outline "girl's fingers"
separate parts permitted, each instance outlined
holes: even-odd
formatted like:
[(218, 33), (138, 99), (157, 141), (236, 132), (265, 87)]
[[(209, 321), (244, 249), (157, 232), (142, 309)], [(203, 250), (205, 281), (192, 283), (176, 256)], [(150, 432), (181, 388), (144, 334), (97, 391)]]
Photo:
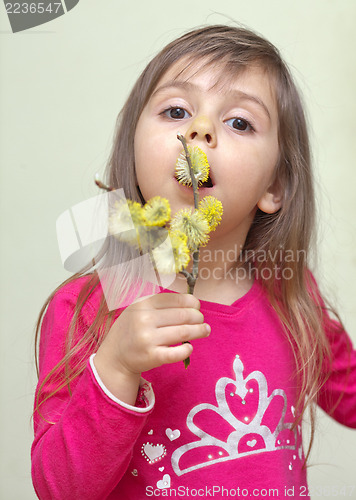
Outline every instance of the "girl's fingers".
[(158, 365), (169, 364), (183, 361), (191, 355), (193, 348), (191, 344), (187, 343), (176, 346), (172, 347), (162, 347), (164, 346), (157, 347), (156, 353), (157, 363)]
[(202, 313), (198, 310), (193, 308), (170, 308), (166, 309), (154, 310), (148, 314), (153, 316), (152, 320), (157, 328), (166, 327), (176, 325), (185, 325), (200, 324), (204, 322), (204, 317)]
[[(172, 293), (160, 293), (149, 298), (150, 305), (157, 309), (178, 308), (189, 308), (200, 309), (200, 303), (198, 299), (194, 295), (190, 294)], [(142, 301), (142, 305), (145, 303)]]
[(165, 346), (167, 347), (184, 342), (206, 337), (210, 335), (211, 330), (209, 325), (205, 323), (198, 324), (188, 325), (186, 324), (178, 326), (169, 326), (157, 329), (154, 337), (154, 341), (158, 348), (159, 347)]

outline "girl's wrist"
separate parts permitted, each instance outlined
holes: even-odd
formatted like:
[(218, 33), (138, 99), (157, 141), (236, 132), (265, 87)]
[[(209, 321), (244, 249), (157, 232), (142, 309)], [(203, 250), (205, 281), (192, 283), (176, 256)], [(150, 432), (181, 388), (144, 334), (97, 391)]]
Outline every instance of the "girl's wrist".
[(119, 400), (134, 407), (139, 389), (141, 377), (141, 373), (132, 373), (124, 367), (113, 365), (103, 352), (99, 352), (100, 348), (92, 361), (102, 382), (109, 391)]

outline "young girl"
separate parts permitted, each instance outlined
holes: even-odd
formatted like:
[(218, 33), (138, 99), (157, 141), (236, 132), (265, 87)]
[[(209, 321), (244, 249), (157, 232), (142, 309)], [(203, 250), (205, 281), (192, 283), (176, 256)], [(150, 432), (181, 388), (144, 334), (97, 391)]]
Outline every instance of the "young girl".
[[(302, 421), (307, 407), (311, 408), (311, 437), (314, 433), (314, 408), (315, 402), (340, 423), (356, 428), (356, 354), (340, 322), (331, 319), (309, 268), (310, 250), (314, 219), (314, 197), (307, 130), (301, 101), (289, 71), (274, 45), (249, 30), (224, 26), (209, 26), (189, 32), (163, 49), (143, 71), (123, 108), (109, 165), (107, 183), (114, 189), (123, 188), (127, 198), (143, 203), (155, 195), (167, 197), (173, 212), (193, 204), (192, 189), (178, 183), (175, 177), (175, 162), (183, 148), (176, 137), (180, 131), (190, 145), (199, 146), (207, 155), (211, 169), (209, 182), (199, 190), (201, 196), (212, 194), (224, 204), (223, 220), (200, 254), (200, 275), (193, 295), (187, 295), (185, 279), (178, 275), (169, 290), (161, 288), (157, 293), (111, 312), (106, 303), (97, 269), (112, 266), (117, 242), (108, 238), (94, 267), (89, 265), (64, 283), (49, 298), (40, 315), (39, 376), (34, 412), (35, 438), (32, 449), (33, 481), (39, 499), (142, 499), (150, 496), (213, 497), (251, 496), (308, 497), (305, 455), (302, 440)], [(135, 273), (117, 272), (116, 285), (122, 296), (135, 289)], [(191, 363), (187, 370), (181, 362), (190, 355)]]

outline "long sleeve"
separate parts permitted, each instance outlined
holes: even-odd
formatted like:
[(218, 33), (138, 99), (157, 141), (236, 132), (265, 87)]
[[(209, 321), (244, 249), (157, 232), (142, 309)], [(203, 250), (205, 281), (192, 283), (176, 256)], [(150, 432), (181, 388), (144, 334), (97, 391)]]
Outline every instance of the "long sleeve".
[[(72, 500), (86, 498), (104, 500), (117, 485), (125, 472), (131, 459), (134, 445), (153, 406), (152, 390), (145, 386), (148, 400), (146, 407), (130, 407), (114, 400), (103, 389), (97, 379), (88, 360), (85, 370), (71, 383), (71, 396), (66, 386), (45, 401), (40, 407), (40, 414), (35, 411), (34, 418), (35, 438), (32, 447), (32, 478), (37, 495), (42, 500)], [(45, 377), (62, 357), (65, 336), (74, 310), (77, 294), (72, 291), (62, 290), (55, 295), (48, 308), (42, 326), (40, 346), (40, 374), (38, 388)], [(53, 391), (53, 383), (48, 383), (43, 387), (42, 401)], [(87, 327), (88, 317), (82, 316), (79, 320), (79, 330), (84, 331)], [(93, 308), (88, 304), (87, 311), (93, 312)]]
[(318, 404), (327, 414), (340, 423), (349, 427), (356, 428), (356, 351), (347, 333), (339, 322), (330, 317), (329, 311), (321, 294), (315, 278), (312, 273), (308, 270), (308, 277), (310, 281), (309, 287), (314, 299), (321, 308), (323, 312), (322, 323), (329, 343), (331, 354), (331, 362), (324, 360), (324, 374), (328, 379), (319, 392), (318, 397)]
[(356, 428), (356, 351), (353, 347), (350, 339), (345, 331), (338, 322), (332, 319), (325, 312), (325, 319), (324, 324), (331, 348), (332, 358), (331, 366), (328, 367), (328, 373), (329, 377), (320, 393), (318, 401), (319, 406), (333, 418), (342, 424), (351, 427)]

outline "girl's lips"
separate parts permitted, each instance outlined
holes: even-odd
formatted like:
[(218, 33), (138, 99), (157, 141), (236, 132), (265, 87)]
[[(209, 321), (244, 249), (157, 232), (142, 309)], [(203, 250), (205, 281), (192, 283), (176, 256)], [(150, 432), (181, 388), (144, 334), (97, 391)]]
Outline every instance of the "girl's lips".
[(200, 187), (198, 191), (200, 198), (202, 198), (209, 195), (214, 196), (214, 186), (212, 187)]

